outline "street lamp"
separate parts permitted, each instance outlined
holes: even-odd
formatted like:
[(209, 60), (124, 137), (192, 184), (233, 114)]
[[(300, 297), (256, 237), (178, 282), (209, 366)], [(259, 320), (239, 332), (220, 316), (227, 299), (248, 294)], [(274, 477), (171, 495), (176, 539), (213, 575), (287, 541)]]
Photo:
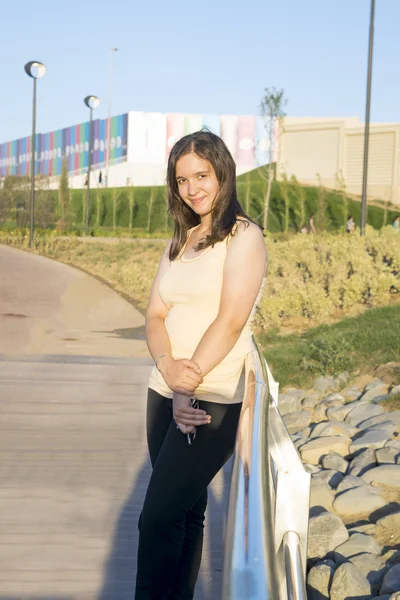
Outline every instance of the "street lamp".
[(110, 50), (109, 80), (108, 99), (108, 109), (107, 132), (106, 157), (106, 184), (108, 188), (109, 176), (109, 167), (110, 149), (111, 127), (111, 110), (112, 92), (113, 70), (113, 53), (118, 51), (118, 48), (112, 47)]
[(30, 218), (30, 230), (29, 247), (32, 247), (34, 235), (34, 214), (35, 192), (35, 161), (36, 139), (36, 83), (37, 79), (45, 75), (46, 71), (46, 68), (44, 64), (38, 61), (31, 61), (26, 63), (24, 68), (27, 75), (33, 78), (33, 99), (32, 128), (31, 151), (31, 195)]
[(93, 109), (97, 108), (100, 103), (100, 99), (95, 96), (92, 95), (85, 97), (84, 102), (86, 106), (90, 109), (90, 121), (89, 134), (88, 157), (87, 186), (86, 201), (86, 210), (85, 231), (85, 235), (88, 236), (89, 222), (90, 195), (90, 174), (91, 170), (92, 148), (92, 115)]
[(368, 69), (367, 80), (366, 109), (365, 123), (364, 144), (363, 179), (362, 184), (361, 214), (360, 235), (365, 235), (367, 217), (367, 188), (368, 166), (369, 140), (370, 111), (371, 99), (372, 64), (373, 56), (374, 19), (375, 13), (375, 0), (371, 0), (369, 39)]

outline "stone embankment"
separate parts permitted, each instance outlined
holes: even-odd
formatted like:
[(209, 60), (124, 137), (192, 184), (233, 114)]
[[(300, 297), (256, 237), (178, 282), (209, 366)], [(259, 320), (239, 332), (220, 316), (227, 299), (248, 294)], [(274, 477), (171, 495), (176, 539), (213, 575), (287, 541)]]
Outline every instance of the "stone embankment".
[(363, 377), (351, 382), (346, 372), (335, 379), (330, 377), (316, 379), (312, 390), (291, 389), (280, 395), (279, 408), (306, 470), (312, 474), (311, 487), (307, 575), (308, 600), (346, 600), (350, 599), (400, 600), (400, 363), (389, 363), (376, 369), (373, 377)]

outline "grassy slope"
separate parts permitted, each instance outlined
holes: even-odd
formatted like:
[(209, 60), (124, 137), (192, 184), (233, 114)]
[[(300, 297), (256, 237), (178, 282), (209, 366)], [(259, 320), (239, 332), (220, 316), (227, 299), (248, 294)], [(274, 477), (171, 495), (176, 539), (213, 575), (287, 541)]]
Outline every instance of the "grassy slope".
[[(338, 368), (343, 371), (351, 367), (355, 369), (369, 369), (387, 362), (400, 360), (400, 305), (369, 310), (356, 318), (347, 318), (333, 325), (324, 325), (311, 329), (304, 333), (281, 336), (276, 332), (258, 334), (258, 338), (275, 378), (282, 385), (305, 386), (310, 385), (313, 379), (322, 371), (327, 372), (323, 365), (328, 362), (333, 363), (336, 355)], [(323, 350), (320, 354), (324, 356), (324, 349), (330, 354), (330, 358), (315, 363), (312, 359), (312, 344), (316, 344)], [(318, 369), (313, 373), (299, 368), (304, 358), (308, 364), (313, 364)], [(342, 350), (347, 343), (350, 348)]]

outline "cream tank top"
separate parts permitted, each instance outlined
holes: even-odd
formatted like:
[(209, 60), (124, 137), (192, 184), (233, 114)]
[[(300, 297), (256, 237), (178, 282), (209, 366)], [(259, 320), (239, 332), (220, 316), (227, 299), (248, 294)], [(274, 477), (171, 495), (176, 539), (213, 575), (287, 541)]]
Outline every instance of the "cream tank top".
[[(162, 300), (169, 310), (165, 323), (172, 349), (173, 359), (191, 358), (205, 332), (218, 315), (223, 281), (223, 272), (227, 251), (228, 237), (225, 240), (203, 250), (196, 257), (189, 259), (183, 256), (187, 243), (183, 248), (178, 258), (170, 262), (169, 268), (159, 282), (159, 293)], [(195, 397), (201, 400), (228, 404), (242, 402), (244, 392), (242, 372), (246, 355), (252, 350), (252, 324), (256, 308), (262, 296), (265, 281), (265, 277), (248, 320), (236, 344), (225, 358), (205, 377), (203, 383), (195, 390)], [(154, 367), (150, 376), (149, 387), (165, 397), (172, 398), (173, 394), (158, 369)], [(191, 233), (195, 228), (188, 231), (188, 240)]]

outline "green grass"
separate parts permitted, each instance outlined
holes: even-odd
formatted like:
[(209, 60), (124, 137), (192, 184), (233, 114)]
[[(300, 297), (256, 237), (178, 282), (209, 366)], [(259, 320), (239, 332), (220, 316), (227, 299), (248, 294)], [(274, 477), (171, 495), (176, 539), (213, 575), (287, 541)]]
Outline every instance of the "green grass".
[[(261, 334), (257, 336), (275, 378), (283, 386), (291, 385), (299, 387), (311, 386), (313, 380), (320, 374), (335, 374), (335, 366), (339, 365), (343, 371), (356, 369), (367, 370), (388, 362), (399, 360), (400, 354), (400, 305), (393, 306), (369, 310), (360, 316), (352, 318), (347, 318), (333, 325), (324, 325), (310, 329), (306, 333), (280, 336), (277, 331)], [(330, 360), (326, 361), (327, 353), (320, 352), (318, 361), (313, 347), (330, 350)], [(343, 344), (349, 348), (343, 353)], [(304, 369), (304, 365), (311, 367), (311, 370)], [(335, 354), (338, 360), (335, 365)]]
[[(172, 227), (171, 219), (166, 219), (166, 186), (143, 187), (131, 187), (91, 189), (90, 198), (90, 231), (99, 236), (112, 231), (112, 235), (129, 234), (129, 223), (130, 217), (129, 202), (133, 192), (134, 205), (132, 215), (132, 237), (148, 237), (167, 233)], [(262, 225), (264, 200), (267, 184), (256, 169), (237, 178), (237, 189), (239, 200), (245, 210), (253, 220)], [(326, 189), (326, 228), (331, 231), (342, 231), (347, 213), (353, 215), (357, 226), (360, 222), (361, 206), (359, 201), (349, 198), (345, 216), (343, 212), (343, 198), (338, 191)], [(318, 215), (319, 195), (319, 188), (311, 186), (289, 187), (290, 200), (288, 230), (293, 233), (302, 227), (298, 194), (300, 188), (304, 190), (304, 219), (306, 223), (311, 213)], [(278, 235), (286, 230), (285, 215), (285, 204), (280, 183), (275, 181), (272, 185), (268, 221), (268, 229), (271, 234)], [(37, 192), (36, 205), (36, 215), (44, 214), (37, 224), (46, 222), (54, 227), (60, 218), (61, 212), (58, 190)], [(71, 231), (81, 236), (84, 231), (84, 211), (86, 199), (86, 190), (76, 189), (70, 191), (67, 218)], [(16, 213), (25, 222), (20, 221), (19, 226), (27, 226), (29, 219), (29, 187), (17, 191), (14, 207), (9, 216), (9, 222), (4, 225), (5, 229), (15, 227)], [(390, 224), (397, 213), (393, 209), (386, 212), (383, 207), (370, 205), (368, 209), (368, 224), (379, 230), (384, 224), (385, 219)], [(117, 231), (113, 232), (114, 218), (114, 203)], [(149, 202), (152, 196), (151, 214), (149, 216)]]

